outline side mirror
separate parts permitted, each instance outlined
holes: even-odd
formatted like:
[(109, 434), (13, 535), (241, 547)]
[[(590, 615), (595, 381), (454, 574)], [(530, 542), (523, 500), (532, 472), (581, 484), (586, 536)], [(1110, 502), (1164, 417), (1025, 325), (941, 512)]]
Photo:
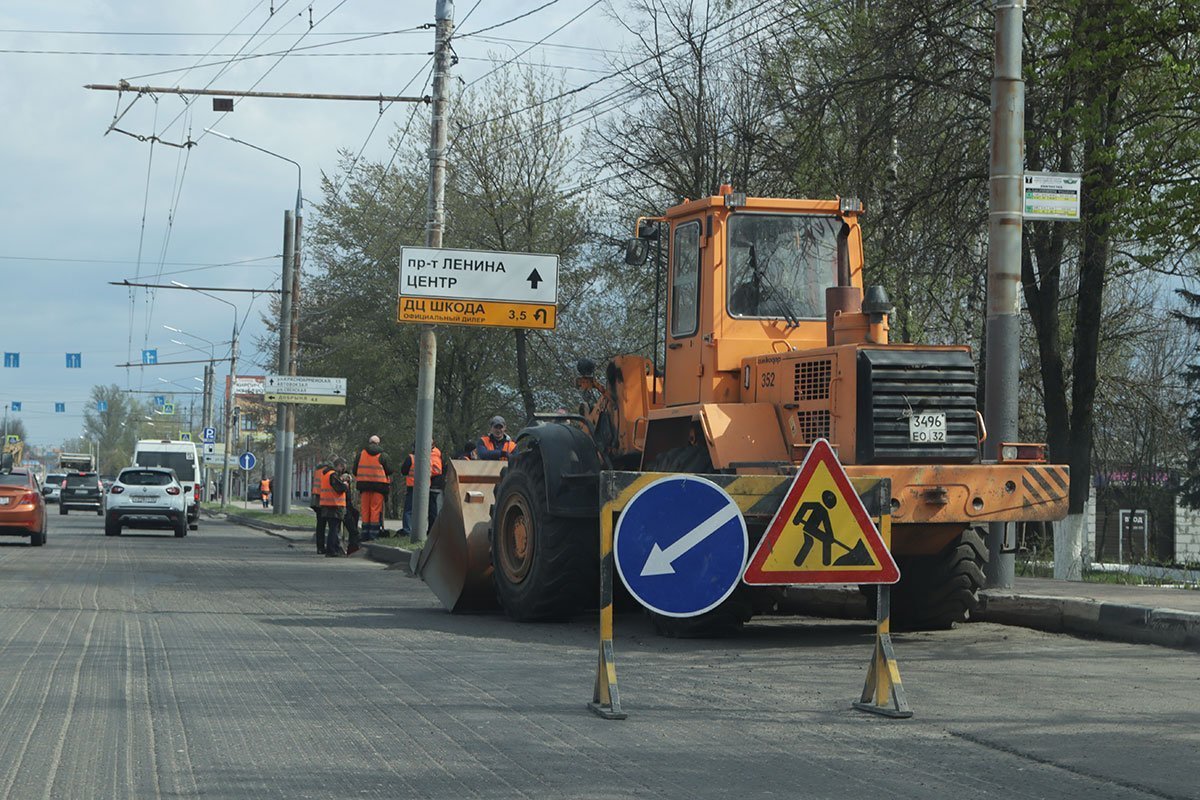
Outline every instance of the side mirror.
[(624, 259), (626, 264), (632, 266), (641, 266), (645, 264), (648, 258), (649, 252), (649, 244), (645, 239), (637, 238), (631, 238), (626, 240), (625, 247), (625, 255)]

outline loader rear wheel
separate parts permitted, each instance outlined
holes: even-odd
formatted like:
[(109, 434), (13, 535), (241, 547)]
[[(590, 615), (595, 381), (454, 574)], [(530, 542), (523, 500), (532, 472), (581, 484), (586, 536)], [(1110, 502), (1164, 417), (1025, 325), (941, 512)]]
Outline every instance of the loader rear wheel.
[(495, 584), (500, 603), (510, 617), (519, 621), (565, 620), (588, 608), (596, 606), (598, 585), (598, 520), (569, 518), (552, 515), (547, 507), (543, 460), (539, 449), (531, 448), (512, 459), (499, 484), (491, 534)]
[[(930, 556), (896, 556), (902, 579), (892, 590), (892, 626), (898, 629), (917, 630), (938, 630), (951, 628), (955, 623), (967, 621), (979, 604), (977, 592), (984, 586), (985, 580), (983, 569), (988, 560), (988, 553), (982, 532), (975, 528), (967, 528), (938, 554)], [(873, 615), (875, 611), (875, 590), (871, 587), (867, 595)]]
[[(672, 617), (652, 612), (648, 612), (659, 635), (671, 638), (719, 638), (737, 633), (754, 614), (754, 606), (750, 588), (740, 584), (730, 596), (714, 609), (694, 617)], [(666, 450), (657, 456), (647, 468), (651, 471), (705, 474), (713, 472), (711, 457), (705, 444), (701, 443)]]

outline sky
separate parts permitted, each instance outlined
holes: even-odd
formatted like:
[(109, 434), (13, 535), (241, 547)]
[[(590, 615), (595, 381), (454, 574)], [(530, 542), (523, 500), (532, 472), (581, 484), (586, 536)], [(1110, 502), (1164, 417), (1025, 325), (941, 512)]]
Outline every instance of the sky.
[[(393, 153), (387, 138), (407, 120), (413, 106), (395, 103), (381, 114), (378, 102), (240, 99), (231, 114), (214, 113), (209, 97), (141, 96), (83, 89), (84, 84), (117, 84), (268, 91), (355, 94), (421, 94), (433, 41), (434, 0), (109, 0), (6, 0), (0, 7), (0, 97), (4, 115), (0, 143), (0, 351), (20, 354), (20, 368), (0, 368), (0, 404), (25, 422), (30, 444), (53, 447), (79, 434), (91, 386), (102, 384), (169, 396), (186, 408), (202, 364), (125, 369), (116, 365), (140, 361), (142, 349), (156, 349), (159, 362), (205, 358), (213, 341), (219, 357), (227, 352), (235, 315), (230, 306), (190, 290), (129, 290), (110, 281), (182, 282), (195, 287), (275, 288), (279, 283), (284, 210), (294, 207), (298, 174), (293, 164), (203, 132), (208, 127), (300, 162), (306, 205), (321, 201), (319, 174), (336, 170), (338, 149), (363, 150), (364, 160), (386, 161)], [(578, 0), (457, 0), (454, 12), (459, 35), (527, 16), (456, 44), (455, 76), (469, 82), (519, 55), (573, 87), (609, 69), (604, 51), (620, 47), (626, 34), (612, 18), (608, 3)], [(240, 374), (270, 373), (275, 356), (256, 351), (268, 295), (222, 294), (243, 323)], [(163, 142), (198, 142), (187, 150), (106, 131), (120, 112), (116, 127), (138, 136), (158, 135)], [(66, 353), (81, 353), (82, 369), (66, 369)]]

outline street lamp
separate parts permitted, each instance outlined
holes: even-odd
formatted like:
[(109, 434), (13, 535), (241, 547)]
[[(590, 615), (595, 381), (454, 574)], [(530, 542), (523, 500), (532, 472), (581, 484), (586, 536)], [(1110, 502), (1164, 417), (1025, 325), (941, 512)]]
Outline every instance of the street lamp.
[(171, 280), (172, 284), (181, 288), (192, 290), (231, 307), (233, 311), (233, 321), (230, 360), (230, 383), (229, 400), (225, 405), (224, 413), (225, 447), (224, 460), (222, 466), (222, 490), (221, 507), (225, 508), (230, 490), (230, 474), (228, 466), (229, 455), (232, 451), (232, 408), (236, 390), (237, 359), (238, 351), (238, 310), (236, 305), (231, 302), (203, 290), (189, 286), (179, 281)]
[[(297, 316), (294, 310), (300, 287), (300, 267), (302, 247), (303, 209), (302, 186), (302, 166), (294, 160), (270, 150), (206, 127), (205, 132), (263, 153), (292, 164), (298, 170), (295, 210), (294, 233), (285, 213), (285, 227), (277, 370), (281, 375), (295, 375), (298, 344), (298, 331)], [(290, 511), (292, 466), (295, 430), (294, 409), (287, 404), (279, 403), (276, 410), (276, 443), (274, 464), (276, 485), (274, 509), (276, 514), (286, 514)]]

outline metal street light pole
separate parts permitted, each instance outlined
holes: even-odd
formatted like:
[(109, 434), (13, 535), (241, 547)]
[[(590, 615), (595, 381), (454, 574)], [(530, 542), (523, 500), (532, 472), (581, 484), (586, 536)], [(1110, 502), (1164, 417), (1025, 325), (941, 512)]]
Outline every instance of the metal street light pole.
[(225, 438), (224, 436), (225, 451), (222, 467), (222, 492), (221, 505), (223, 509), (227, 503), (230, 487), (230, 475), (228, 463), (232, 448), (232, 411), (236, 389), (237, 362), (238, 348), (238, 310), (236, 305), (231, 302), (212, 294), (177, 281), (170, 282), (181, 288), (190, 289), (225, 304), (230, 306), (233, 311), (233, 322), (231, 342), (229, 386), (228, 398), (225, 404), (224, 417)]
[[(214, 390), (215, 362), (216, 364), (215, 349), (217, 343), (204, 337), (164, 324), (164, 328), (175, 333), (201, 340), (209, 344), (209, 363), (205, 366), (203, 384), (202, 427), (207, 428), (212, 426), (212, 418), (215, 411)], [(204, 484), (203, 495), (208, 500), (212, 501), (207, 463), (202, 458), (201, 473)], [(171, 342), (203, 353), (202, 349), (172, 338)]]
[[(302, 167), (298, 162), (270, 150), (219, 132), (207, 127), (206, 132), (290, 163), (298, 169), (294, 220), (292, 212), (285, 212), (284, 249), (283, 253), (277, 370), (279, 374), (295, 375), (298, 334), (298, 299), (302, 245), (303, 200), (302, 195)], [(295, 425), (294, 409), (290, 404), (279, 403), (276, 410), (274, 512), (279, 515), (290, 513), (292, 465), (294, 449)]]

